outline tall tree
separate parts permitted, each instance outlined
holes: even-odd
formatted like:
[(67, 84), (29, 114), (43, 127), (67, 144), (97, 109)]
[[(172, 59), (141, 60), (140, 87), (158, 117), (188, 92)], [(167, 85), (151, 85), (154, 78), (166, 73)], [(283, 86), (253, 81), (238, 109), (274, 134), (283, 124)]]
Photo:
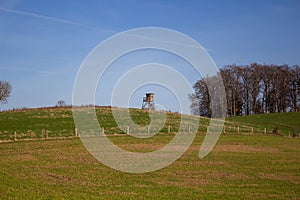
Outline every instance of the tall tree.
[(7, 103), (7, 99), (9, 98), (12, 88), (11, 84), (8, 82), (4, 81), (0, 81), (0, 103)]
[(288, 97), (291, 110), (295, 112), (300, 110), (300, 66), (295, 65), (295, 66), (292, 67), (291, 71), (290, 84), (289, 82), (290, 88), (290, 92)]
[[(227, 115), (231, 116), (248, 115), (258, 113), (280, 112), (295, 111), (300, 111), (300, 67), (297, 65), (293, 66), (283, 65), (272, 65), (252, 63), (252, 64), (244, 66), (232, 65), (228, 65), (221, 69), (219, 74), (222, 77), (226, 93)], [(211, 116), (211, 110), (215, 110), (215, 108), (223, 108), (219, 105), (213, 105), (210, 103), (212, 96), (208, 95), (219, 89), (217, 88), (211, 87), (218, 84), (210, 84), (211, 86), (207, 87), (207, 83), (210, 83), (217, 79), (213, 77), (208, 78), (203, 78), (194, 84), (195, 93), (189, 96), (192, 102), (191, 108), (195, 111), (192, 113), (207, 116)]]
[(195, 92), (195, 93), (190, 95), (190, 99), (192, 102), (191, 106), (192, 114), (197, 115), (209, 117), (211, 117), (210, 98), (209, 91), (206, 83), (204, 79), (201, 79), (195, 83), (193, 87)]
[(254, 114), (258, 113), (260, 109), (259, 110), (258, 105), (260, 101), (258, 98), (259, 98), (259, 94), (261, 89), (261, 81), (262, 77), (261, 72), (261, 65), (260, 65), (256, 63), (252, 63), (251, 65), (250, 63), (249, 71), (251, 79), (251, 91), (250, 91), (252, 102), (252, 111)]

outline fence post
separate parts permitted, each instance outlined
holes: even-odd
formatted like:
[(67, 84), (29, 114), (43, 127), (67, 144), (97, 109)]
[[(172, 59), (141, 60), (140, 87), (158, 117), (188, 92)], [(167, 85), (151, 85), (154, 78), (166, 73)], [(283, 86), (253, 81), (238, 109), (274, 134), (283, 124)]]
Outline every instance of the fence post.
[(74, 131), (75, 133), (75, 137), (78, 137), (78, 132), (76, 127)]
[(267, 134), (266, 128), (264, 128), (264, 134)]
[(224, 135), (226, 132), (226, 126), (224, 124), (223, 131)]
[(237, 126), (237, 131), (239, 134), (239, 126)]
[(254, 130), (253, 126), (252, 128), (251, 126), (251, 132), (253, 135)]
[(103, 126), (102, 129), (102, 135), (105, 135), (105, 130)]
[(18, 140), (17, 139), (17, 134), (15, 130), (14, 135), (14, 141)]
[(191, 128), (189, 123), (188, 128), (188, 133), (191, 133)]
[(48, 130), (46, 130), (46, 139), (48, 139)]
[(169, 127), (168, 125), (168, 133), (170, 133), (171, 129), (170, 125)]
[(127, 128), (127, 133), (129, 136), (129, 125)]
[(291, 137), (290, 132), (289, 130), (288, 135), (289, 139)]

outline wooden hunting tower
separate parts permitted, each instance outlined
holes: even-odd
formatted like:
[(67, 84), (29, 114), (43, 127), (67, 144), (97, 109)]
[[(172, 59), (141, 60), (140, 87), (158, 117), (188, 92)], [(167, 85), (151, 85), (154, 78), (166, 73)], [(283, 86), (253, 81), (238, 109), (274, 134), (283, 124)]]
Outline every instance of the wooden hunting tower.
[(143, 97), (143, 101), (142, 108), (144, 110), (155, 110), (154, 101), (154, 93), (146, 93), (146, 97)]

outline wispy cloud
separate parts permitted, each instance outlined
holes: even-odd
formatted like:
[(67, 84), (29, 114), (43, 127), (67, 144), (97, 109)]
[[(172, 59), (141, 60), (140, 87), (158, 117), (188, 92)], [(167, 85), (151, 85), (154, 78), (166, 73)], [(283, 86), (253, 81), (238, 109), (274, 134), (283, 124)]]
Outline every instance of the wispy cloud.
[(17, 14), (18, 15), (23, 15), (38, 18), (46, 20), (53, 21), (60, 23), (68, 24), (71, 25), (80, 26), (98, 31), (106, 32), (114, 34), (119, 32), (111, 29), (105, 29), (97, 27), (90, 26), (85, 24), (73, 21), (60, 18), (53, 17), (44, 15), (38, 14), (32, 12), (20, 11), (22, 10), (9, 9), (1, 7), (0, 6), (0, 11)]
[[(148, 36), (145, 34), (146, 32), (147, 34), (146, 29), (139, 33), (124, 33), (129, 36), (135, 36), (133, 37), (144, 39), (146, 41), (151, 41), (161, 43), (165, 43), (175, 45), (194, 48), (199, 48), (200, 46), (194, 44), (196, 43), (191, 43), (189, 40), (189, 44), (188, 44), (185, 39), (181, 44), (179, 38), (179, 42), (174, 42), (174, 38), (173, 40), (166, 40), (164, 36), (166, 36), (167, 32), (161, 31), (161, 35), (158, 36), (162, 38), (160, 38), (150, 36), (152, 35)], [(157, 30), (160, 31), (159, 27)], [(143, 33), (143, 31), (145, 32)]]
[(41, 74), (56, 74), (61, 73), (63, 72), (56, 71), (42, 70), (30, 68), (22, 67), (23, 68), (17, 67), (0, 67), (0, 72), (1, 70), (5, 71), (9, 71), (22, 72), (40, 73)]
[(0, 7), (0, 11), (2, 11), (16, 14), (29, 16), (43, 19), (54, 21), (67, 24), (80, 26), (84, 26), (85, 25), (77, 22), (76, 22), (64, 19), (53, 17), (42, 15), (30, 12), (23, 11), (11, 9), (3, 8)]

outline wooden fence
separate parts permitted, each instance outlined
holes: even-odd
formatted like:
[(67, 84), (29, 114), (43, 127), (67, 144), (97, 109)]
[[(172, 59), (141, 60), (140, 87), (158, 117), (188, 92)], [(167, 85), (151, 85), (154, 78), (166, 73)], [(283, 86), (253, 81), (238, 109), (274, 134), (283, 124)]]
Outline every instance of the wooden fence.
[[(139, 129), (128, 126), (121, 127), (122, 132), (119, 131), (112, 134), (112, 130), (116, 130), (117, 127), (113, 127), (107, 128), (102, 127), (100, 133), (96, 133), (95, 135), (106, 135), (110, 136), (117, 135), (132, 135), (132, 133), (143, 135), (144, 134), (149, 134), (153, 135), (157, 133), (162, 134), (175, 134), (179, 131), (179, 127), (174, 127), (170, 126), (165, 126), (161, 129), (154, 127), (146, 126)], [(74, 130), (64, 133), (63, 131), (61, 135), (54, 134), (56, 135), (50, 134), (52, 131), (42, 129), (38, 137), (35, 133), (35, 137), (32, 135), (29, 136), (23, 133), (19, 133), (16, 131), (6, 138), (0, 140), (0, 142), (10, 141), (27, 140), (44, 139), (67, 138), (75, 138), (81, 136), (76, 127)], [(236, 125), (225, 123), (222, 130), (222, 134), (270, 134), (274, 130), (268, 130), (267, 128), (263, 128), (253, 127), (245, 125)], [(198, 127), (194, 127), (189, 124), (185, 124), (181, 127), (179, 132), (204, 134), (207, 132), (208, 126), (206, 125), (202, 125)], [(293, 136), (290, 131), (287, 135), (286, 133), (285, 136), (290, 137), (296, 137), (300, 138), (300, 133), (297, 134), (293, 133)], [(280, 133), (280, 130), (277, 131)]]

